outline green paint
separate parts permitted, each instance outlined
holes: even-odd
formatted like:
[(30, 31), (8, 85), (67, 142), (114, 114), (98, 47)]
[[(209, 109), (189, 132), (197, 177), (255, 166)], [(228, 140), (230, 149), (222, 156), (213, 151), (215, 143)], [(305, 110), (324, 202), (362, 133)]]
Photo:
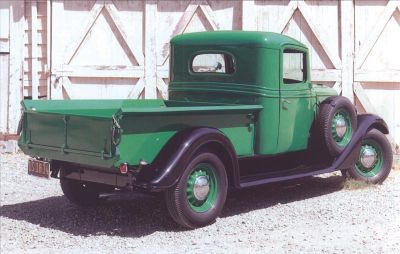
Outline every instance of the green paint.
[[(217, 198), (218, 192), (218, 181), (217, 177), (215, 173), (215, 168), (211, 164), (207, 163), (201, 163), (195, 166), (195, 167), (189, 176), (187, 182), (186, 193), (188, 202), (193, 211), (200, 213), (207, 211), (213, 207)], [(195, 183), (196, 179), (202, 176), (208, 179), (209, 186), (209, 190), (208, 194), (205, 199), (201, 200), (197, 199), (194, 193)]]
[[(24, 100), (23, 104), (25, 115), (24, 129), (18, 144), (26, 154), (64, 161), (74, 162), (106, 168), (118, 167), (123, 161), (136, 166), (141, 158), (151, 163), (168, 140), (179, 131), (189, 127), (210, 127), (220, 129), (231, 141), (238, 156), (251, 156), (255, 154), (273, 154), (306, 149), (311, 125), (318, 110), (318, 105), (324, 98), (337, 94), (333, 89), (317, 85), (311, 85), (308, 51), (304, 45), (289, 37), (273, 33), (224, 31), (187, 34), (176, 36), (171, 43), (169, 100), (64, 100), (60, 101)], [(231, 74), (211, 73), (205, 74), (193, 73), (190, 69), (192, 59), (197, 53), (218, 53), (231, 54), (235, 61), (235, 72)], [(308, 74), (304, 82), (289, 85), (283, 83), (283, 52), (286, 49), (302, 51), (307, 55), (306, 70)], [(118, 131), (119, 143), (113, 144), (113, 129)], [(285, 100), (291, 101), (287, 106)]]

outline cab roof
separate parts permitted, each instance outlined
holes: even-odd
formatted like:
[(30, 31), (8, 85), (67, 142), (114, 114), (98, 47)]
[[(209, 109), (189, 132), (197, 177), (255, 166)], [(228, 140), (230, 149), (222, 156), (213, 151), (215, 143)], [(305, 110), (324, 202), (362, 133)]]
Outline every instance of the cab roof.
[(279, 49), (286, 45), (295, 45), (301, 47), (306, 48), (306, 46), (297, 40), (287, 36), (276, 33), (270, 32), (242, 31), (207, 31), (205, 32), (187, 33), (176, 36), (171, 40), (171, 44), (179, 46), (201, 46), (199, 45), (208, 46), (216, 45), (233, 46), (240, 46), (257, 47), (272, 48)]

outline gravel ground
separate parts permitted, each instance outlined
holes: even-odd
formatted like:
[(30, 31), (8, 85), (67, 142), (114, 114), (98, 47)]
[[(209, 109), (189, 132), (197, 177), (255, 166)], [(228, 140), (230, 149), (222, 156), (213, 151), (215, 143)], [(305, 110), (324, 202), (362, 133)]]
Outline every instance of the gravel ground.
[(126, 194), (113, 197), (97, 208), (83, 209), (74, 207), (63, 197), (57, 179), (46, 180), (26, 175), (27, 157), (21, 154), (13, 155), (0, 154), (1, 194), (1, 253), (72, 253), (173, 253), (202, 252), (219, 253), (223, 252), (236, 253), (374, 253), (400, 253), (400, 170), (394, 170), (384, 184), (377, 186), (366, 186), (360, 189), (347, 188), (339, 174), (331, 174), (283, 184), (277, 184), (230, 193), (221, 217), (211, 226), (190, 231), (177, 228), (170, 218), (163, 201), (160, 197), (152, 197), (136, 194)]

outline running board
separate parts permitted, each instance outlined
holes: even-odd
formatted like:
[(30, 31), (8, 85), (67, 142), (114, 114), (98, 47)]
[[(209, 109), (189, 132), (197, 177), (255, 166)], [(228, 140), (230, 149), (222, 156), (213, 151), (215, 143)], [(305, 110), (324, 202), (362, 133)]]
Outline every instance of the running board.
[(307, 171), (300, 172), (296, 174), (285, 174), (278, 176), (272, 176), (272, 174), (271, 173), (267, 174), (261, 174), (246, 176), (241, 178), (240, 184), (240, 188), (245, 188), (257, 186), (270, 183), (276, 182), (296, 179), (316, 175), (322, 174), (329, 173), (339, 170), (334, 167), (330, 167), (317, 170)]

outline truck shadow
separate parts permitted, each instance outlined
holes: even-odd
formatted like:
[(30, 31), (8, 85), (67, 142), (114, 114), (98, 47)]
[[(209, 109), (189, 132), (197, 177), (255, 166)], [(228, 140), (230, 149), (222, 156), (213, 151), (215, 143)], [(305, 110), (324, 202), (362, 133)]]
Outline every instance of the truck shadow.
[[(61, 196), (52, 197), (28, 202), (0, 206), (0, 216), (14, 220), (23, 221), (49, 228), (80, 236), (101, 235), (129, 237), (138, 237), (148, 235), (158, 231), (180, 231), (185, 229), (177, 227), (168, 214), (167, 209), (161, 196), (152, 196), (140, 194), (123, 194), (111, 198), (96, 208), (79, 208), (71, 205), (65, 197)], [(342, 189), (344, 181), (341, 176), (331, 176), (326, 178), (314, 177), (288, 182), (274, 184), (245, 190), (230, 192), (221, 217), (222, 223), (225, 218), (260, 209), (264, 209), (275, 205), (295, 202), (332, 193)]]

